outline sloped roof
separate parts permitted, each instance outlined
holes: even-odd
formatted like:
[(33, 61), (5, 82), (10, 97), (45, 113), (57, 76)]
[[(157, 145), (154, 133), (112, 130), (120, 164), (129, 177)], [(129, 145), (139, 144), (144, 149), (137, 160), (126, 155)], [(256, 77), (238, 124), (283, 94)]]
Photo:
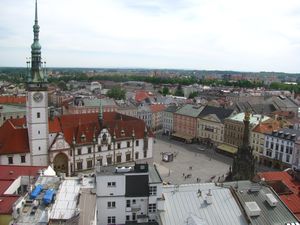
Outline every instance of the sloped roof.
[(153, 113), (160, 112), (165, 110), (166, 106), (162, 104), (153, 104), (155, 105), (151, 105), (150, 108), (152, 112)]
[[(271, 118), (267, 120), (266, 121), (261, 123), (257, 125), (256, 126), (253, 130), (253, 132), (262, 133), (269, 133), (275, 130), (278, 130), (283, 127), (284, 124), (281, 124), (281, 121), (275, 120)], [(285, 124), (288, 125), (288, 123)]]
[[(98, 121), (98, 113), (91, 113), (89, 114), (76, 114), (64, 115), (60, 117), (55, 117), (53, 120), (49, 120), (49, 133), (55, 133), (62, 132), (66, 141), (71, 144), (74, 136), (77, 144), (92, 143), (94, 135), (96, 137), (100, 134), (100, 129)], [(0, 126), (0, 154), (6, 154), (27, 153), (30, 151), (28, 137), (28, 131), (25, 127), (26, 121), (26, 118), (7, 120), (1, 128)], [(137, 139), (144, 138), (145, 122), (139, 119), (114, 112), (103, 112), (103, 127), (107, 128), (111, 135), (115, 134), (117, 139), (122, 138), (127, 138), (132, 137), (133, 130)], [(148, 136), (152, 136), (151, 131)]]
[(27, 153), (31, 150), (29, 150), (28, 133), (26, 128), (16, 128), (10, 120), (7, 120), (0, 129), (0, 154), (22, 153)]
[(234, 110), (232, 109), (227, 109), (219, 107), (212, 106), (208, 106), (208, 104), (200, 113), (200, 117), (203, 117), (207, 115), (214, 114), (217, 116), (220, 121), (222, 121), (226, 118), (227, 118), (232, 114)]
[(39, 170), (47, 168), (46, 166), (26, 166), (8, 165), (0, 165), (0, 180), (14, 180), (21, 176), (37, 176)]
[(13, 195), (6, 195), (4, 196), (0, 196), (0, 215), (3, 214), (1, 215), (5, 214), (3, 215), (8, 215), (12, 214), (13, 210), (12, 209), (13, 205), (20, 197), (21, 196)]
[(186, 105), (177, 110), (176, 113), (177, 114), (193, 117), (198, 117), (202, 111), (204, 107), (202, 106), (197, 106), (189, 104)]
[(172, 113), (176, 112), (179, 107), (175, 105), (171, 105), (169, 106), (164, 110), (167, 112), (171, 112)]
[(300, 220), (300, 196), (299, 194), (300, 182), (295, 180), (288, 172), (284, 171), (281, 171), (277, 172), (266, 172), (258, 173), (258, 174), (261, 178), (265, 178), (266, 181), (282, 181), (289, 189), (292, 193), (286, 194), (282, 194), (278, 193), (280, 198), (295, 215), (297, 216), (298, 220)]
[(26, 96), (0, 96), (0, 104), (25, 104), (26, 102)]
[(135, 101), (140, 102), (151, 96), (148, 91), (138, 90), (137, 92), (136, 90), (135, 97)]

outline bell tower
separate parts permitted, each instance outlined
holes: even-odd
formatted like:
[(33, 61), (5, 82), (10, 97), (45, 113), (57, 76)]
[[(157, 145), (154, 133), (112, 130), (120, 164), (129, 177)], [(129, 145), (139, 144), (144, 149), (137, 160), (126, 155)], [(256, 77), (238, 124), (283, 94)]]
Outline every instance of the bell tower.
[(37, 0), (36, 0), (35, 5), (35, 19), (33, 28), (34, 38), (33, 43), (31, 46), (31, 60), (27, 62), (27, 97), (26, 106), (27, 110), (26, 119), (27, 120), (28, 136), (29, 143), (31, 156), (31, 165), (38, 166), (44, 166), (48, 165), (48, 141), (49, 137), (48, 124), (48, 85), (45, 66), (45, 62), (43, 66), (41, 55), (41, 46), (39, 42), (39, 32), (37, 4)]

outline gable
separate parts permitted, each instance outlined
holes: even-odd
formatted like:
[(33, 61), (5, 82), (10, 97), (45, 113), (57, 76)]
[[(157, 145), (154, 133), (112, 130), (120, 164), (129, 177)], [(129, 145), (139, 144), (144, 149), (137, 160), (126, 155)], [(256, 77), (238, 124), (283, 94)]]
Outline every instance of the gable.
[(53, 143), (50, 148), (51, 151), (56, 150), (69, 149), (70, 147), (70, 146), (66, 141), (61, 133), (59, 134), (58, 134), (56, 138), (55, 138)]
[(211, 114), (207, 115), (203, 117), (202, 118), (209, 121), (216, 122), (220, 123), (221, 122), (217, 116), (216, 114)]

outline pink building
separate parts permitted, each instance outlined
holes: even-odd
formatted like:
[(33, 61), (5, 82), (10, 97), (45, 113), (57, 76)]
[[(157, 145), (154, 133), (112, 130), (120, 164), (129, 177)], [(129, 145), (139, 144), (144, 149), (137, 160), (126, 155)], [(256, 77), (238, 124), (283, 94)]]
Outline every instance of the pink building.
[(174, 132), (172, 135), (173, 138), (177, 138), (183, 140), (187, 142), (192, 142), (197, 136), (197, 119), (204, 107), (203, 106), (189, 105), (185, 105), (174, 113), (173, 120), (173, 126)]

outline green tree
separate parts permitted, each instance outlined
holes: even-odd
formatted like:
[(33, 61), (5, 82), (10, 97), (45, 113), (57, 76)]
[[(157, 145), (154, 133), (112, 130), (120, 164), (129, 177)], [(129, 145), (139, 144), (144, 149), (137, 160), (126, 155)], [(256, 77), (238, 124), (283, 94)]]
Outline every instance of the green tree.
[(162, 92), (163, 95), (165, 96), (169, 94), (169, 88), (165, 86), (164, 85)]
[(175, 96), (184, 96), (183, 89), (182, 91), (182, 86), (179, 84), (175, 92)]
[(198, 96), (198, 92), (194, 92), (190, 93), (190, 94), (188, 98), (190, 99), (194, 98)]
[(115, 86), (117, 87), (114, 87), (107, 92), (107, 96), (111, 98), (113, 98), (117, 100), (125, 99), (125, 96), (126, 92), (123, 88), (122, 90), (119, 86)]
[(63, 91), (67, 90), (67, 86), (65, 82), (62, 80), (60, 81), (59, 81), (57, 85), (59, 89)]

